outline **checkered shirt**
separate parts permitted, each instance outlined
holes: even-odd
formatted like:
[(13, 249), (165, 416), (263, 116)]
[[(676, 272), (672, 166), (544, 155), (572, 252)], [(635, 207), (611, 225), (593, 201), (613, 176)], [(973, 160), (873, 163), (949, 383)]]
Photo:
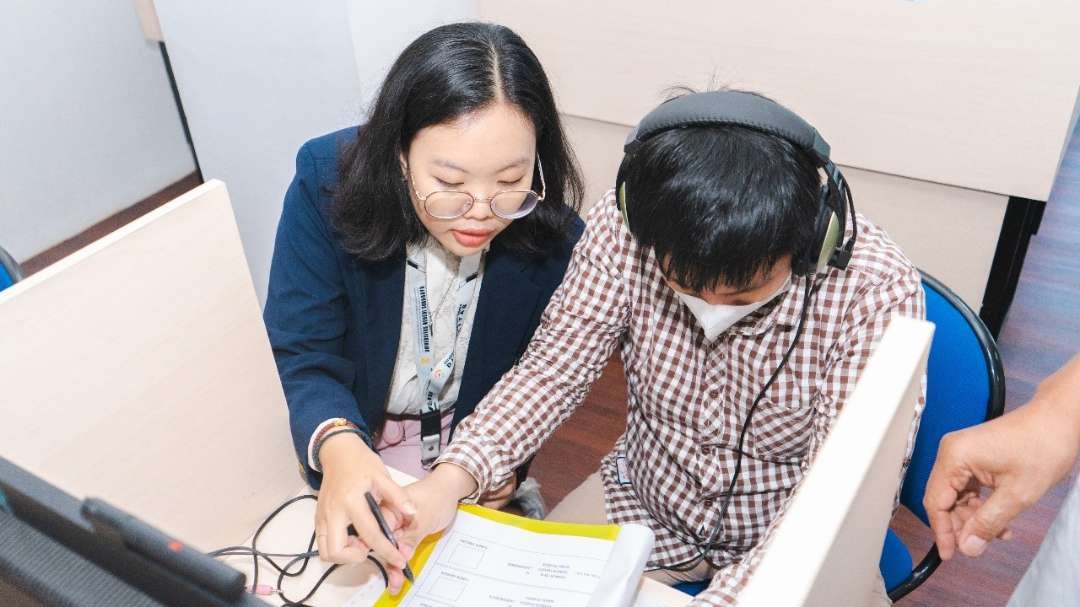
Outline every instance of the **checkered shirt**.
[[(924, 298), (918, 271), (884, 232), (860, 215), (855, 252), (846, 270), (831, 269), (816, 278), (803, 333), (788, 362), (759, 405), (750, 424), (741, 471), (723, 522), (719, 519), (723, 493), (734, 471), (739, 433), (751, 404), (790, 347), (803, 305), (806, 277), (793, 277), (790, 289), (709, 342), (692, 314), (665, 283), (652, 250), (637, 246), (622, 220), (611, 191), (589, 213), (586, 232), (576, 248), (564, 280), (551, 299), (527, 352), (459, 426), (439, 461), (457, 464), (476, 478), (481, 493), (505, 481), (581, 403), (618, 346), (624, 363), (628, 392), (626, 431), (601, 463), (607, 516), (612, 523), (647, 523), (657, 535), (650, 567), (669, 566), (693, 560), (719, 524), (723, 531), (706, 556), (718, 570), (709, 588), (695, 599), (695, 605), (730, 605), (746, 580), (781, 509), (807, 469), (892, 316), (924, 318)], [(920, 397), (904, 463), (906, 469), (924, 400)], [(628, 479), (620, 479), (616, 460), (623, 457)]]

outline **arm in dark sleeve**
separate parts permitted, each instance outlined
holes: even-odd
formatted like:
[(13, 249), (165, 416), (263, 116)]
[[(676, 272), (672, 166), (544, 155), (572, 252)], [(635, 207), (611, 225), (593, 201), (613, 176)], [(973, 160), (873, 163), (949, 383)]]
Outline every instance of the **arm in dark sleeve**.
[(343, 349), (348, 301), (331, 230), (316, 206), (319, 193), (315, 163), (310, 150), (305, 146), (299, 150), (296, 162), (296, 175), (287, 191), (275, 241), (264, 318), (289, 410), (291, 430), (296, 451), (311, 484), (317, 486), (322, 477), (311, 467), (308, 456), (309, 443), (317, 427), (330, 418), (346, 418), (364, 431), (364, 440), (371, 445), (370, 430), (361, 416), (352, 390), (356, 364), (344, 356)]

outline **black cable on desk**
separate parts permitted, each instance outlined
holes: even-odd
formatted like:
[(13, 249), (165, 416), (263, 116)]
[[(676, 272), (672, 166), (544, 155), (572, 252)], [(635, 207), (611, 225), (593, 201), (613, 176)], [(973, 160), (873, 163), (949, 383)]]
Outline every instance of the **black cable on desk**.
[[(283, 585), (286, 577), (297, 577), (303, 574), (312, 558), (318, 556), (318, 551), (313, 549), (316, 539), (314, 530), (304, 552), (294, 553), (269, 553), (258, 550), (257, 543), (262, 532), (279, 514), (289, 506), (300, 501), (318, 499), (312, 495), (301, 495), (292, 498), (281, 504), (261, 523), (252, 537), (250, 546), (231, 546), (208, 552), (211, 557), (221, 557), (250, 555), (253, 560), (253, 573), (250, 587), (253, 593), (258, 586), (260, 557), (278, 572), (276, 591), (286, 606), (293, 607), (313, 607), (306, 603), (318, 590), (332, 572), (339, 568), (340, 564), (334, 564), (324, 572), (305, 596), (298, 600), (292, 600), (285, 595)], [(383, 577), (385, 586), (389, 586), (389, 578), (384, 566), (370, 554), (367, 559), (374, 563)], [(281, 565), (273, 558), (292, 558), (285, 565)], [(294, 565), (301, 563), (299, 569), (293, 570)]]

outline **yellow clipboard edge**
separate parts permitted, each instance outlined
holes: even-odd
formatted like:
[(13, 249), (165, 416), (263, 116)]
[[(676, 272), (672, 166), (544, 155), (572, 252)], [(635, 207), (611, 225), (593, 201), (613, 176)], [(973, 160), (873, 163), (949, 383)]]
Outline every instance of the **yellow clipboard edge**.
[[(536, 520), (472, 504), (460, 504), (458, 510), (499, 523), (537, 533), (583, 537), (614, 541), (619, 533), (619, 526), (614, 524), (594, 525)], [(442, 531), (425, 538), (418, 546), (410, 562), (413, 572), (418, 576), (444, 533)], [(373, 607), (397, 607), (411, 588), (411, 583), (406, 580), (398, 595), (392, 596), (385, 590)]]
[(586, 537), (614, 541), (619, 533), (619, 526), (614, 524), (594, 525), (537, 520), (479, 506), (470, 504), (459, 505), (459, 510), (465, 512), (503, 524), (537, 533)]

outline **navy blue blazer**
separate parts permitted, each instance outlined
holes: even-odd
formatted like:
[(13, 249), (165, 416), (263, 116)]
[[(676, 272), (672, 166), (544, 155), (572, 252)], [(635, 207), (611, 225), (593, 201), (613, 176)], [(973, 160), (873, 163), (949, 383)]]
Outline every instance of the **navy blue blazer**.
[[(404, 252), (383, 262), (363, 262), (344, 252), (330, 224), (329, 208), (338, 179), (338, 152), (357, 135), (357, 126), (310, 140), (301, 147), (296, 158), (296, 174), (287, 191), (275, 241), (264, 318), (289, 409), (294, 446), (309, 483), (317, 489), (322, 479), (307, 463), (308, 443), (317, 426), (327, 419), (341, 417), (353, 422), (370, 436), (382, 423), (400, 336), (405, 275)], [(518, 360), (533, 335), (546, 304), (563, 277), (574, 245), (584, 229), (580, 219), (575, 218), (570, 239), (552, 243), (550, 253), (542, 259), (521, 258), (501, 246), (497, 236), (488, 253), (452, 427), (470, 413), (494, 384)]]

